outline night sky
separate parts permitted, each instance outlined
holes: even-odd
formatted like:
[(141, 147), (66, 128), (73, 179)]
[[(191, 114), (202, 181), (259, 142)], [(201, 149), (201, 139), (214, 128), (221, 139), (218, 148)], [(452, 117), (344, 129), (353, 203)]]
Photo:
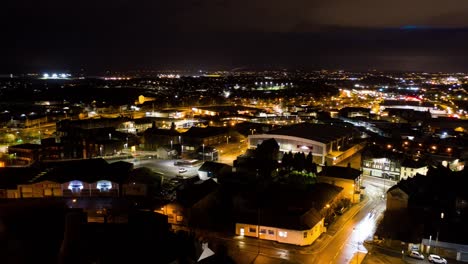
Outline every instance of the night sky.
[(89, 73), (98, 73), (107, 70), (116, 71), (162, 69), (264, 69), (295, 68), (309, 70), (323, 68), (353, 70), (453, 71), (468, 72), (468, 1), (464, 0), (292, 0), (288, 1), (280, 0), (110, 0), (13, 0), (2, 3), (0, 10), (0, 24), (2, 28), (0, 59), (0, 73), (41, 72), (54, 70), (75, 72), (83, 68)]

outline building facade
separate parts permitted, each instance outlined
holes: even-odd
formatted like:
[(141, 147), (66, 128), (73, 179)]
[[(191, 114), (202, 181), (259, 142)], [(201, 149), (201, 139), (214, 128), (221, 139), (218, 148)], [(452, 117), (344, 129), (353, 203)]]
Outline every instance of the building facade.
[(322, 233), (326, 231), (324, 224), (324, 218), (321, 218), (312, 228), (303, 230), (296, 230), (276, 227), (259, 225), (240, 223), (236, 223), (236, 235), (241, 236), (256, 237), (260, 239), (275, 241), (277, 242), (302, 246), (311, 245)]

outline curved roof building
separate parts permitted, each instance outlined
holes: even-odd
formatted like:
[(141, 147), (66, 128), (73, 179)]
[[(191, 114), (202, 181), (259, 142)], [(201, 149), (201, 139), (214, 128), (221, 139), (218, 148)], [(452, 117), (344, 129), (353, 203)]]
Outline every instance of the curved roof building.
[(350, 127), (346, 127), (335, 125), (322, 124), (300, 123), (302, 124), (293, 125), (284, 127), (270, 131), (266, 134), (257, 134), (248, 136), (249, 148), (255, 148), (264, 141), (273, 138), (278, 142), (281, 152), (297, 152), (312, 153), (314, 161), (319, 164), (324, 164), (326, 156), (333, 151), (339, 151), (344, 149), (348, 143), (353, 137), (353, 129)]

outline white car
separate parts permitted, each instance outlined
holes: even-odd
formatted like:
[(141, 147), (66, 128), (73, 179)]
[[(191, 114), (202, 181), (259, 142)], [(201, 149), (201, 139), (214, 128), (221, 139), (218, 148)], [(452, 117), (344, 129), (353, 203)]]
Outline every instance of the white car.
[(431, 254), (428, 258), (429, 262), (436, 263), (447, 264), (447, 260), (437, 255)]
[(411, 251), (409, 254), (410, 257), (418, 259), (424, 260), (424, 256), (417, 251)]

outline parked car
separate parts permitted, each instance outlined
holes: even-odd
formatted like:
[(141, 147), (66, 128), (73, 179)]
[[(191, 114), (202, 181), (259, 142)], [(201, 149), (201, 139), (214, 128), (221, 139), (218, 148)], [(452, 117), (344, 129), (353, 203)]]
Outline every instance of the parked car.
[(336, 209), (336, 214), (341, 215), (347, 210), (347, 207), (342, 206), (342, 207)]
[(414, 250), (410, 252), (409, 255), (410, 257), (418, 259), (424, 260), (424, 256), (420, 253), (418, 251), (414, 251)]
[(429, 262), (434, 263), (436, 263), (447, 264), (447, 260), (443, 258), (438, 255), (430, 254), (428, 258)]

